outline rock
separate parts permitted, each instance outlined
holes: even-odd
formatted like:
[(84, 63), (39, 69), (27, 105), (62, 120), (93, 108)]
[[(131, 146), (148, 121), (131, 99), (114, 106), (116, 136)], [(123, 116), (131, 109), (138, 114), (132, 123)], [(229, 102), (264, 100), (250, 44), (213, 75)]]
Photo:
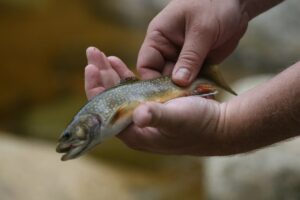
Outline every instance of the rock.
[(0, 137), (0, 158), (1, 162), (0, 169), (0, 188), (1, 200), (22, 200), (26, 199), (35, 200), (78, 200), (87, 199), (91, 200), (106, 199), (134, 199), (129, 193), (124, 177), (111, 167), (103, 163), (96, 162), (86, 157), (67, 162), (60, 162), (59, 155), (55, 153), (53, 144), (37, 141), (30, 141), (1, 134)]

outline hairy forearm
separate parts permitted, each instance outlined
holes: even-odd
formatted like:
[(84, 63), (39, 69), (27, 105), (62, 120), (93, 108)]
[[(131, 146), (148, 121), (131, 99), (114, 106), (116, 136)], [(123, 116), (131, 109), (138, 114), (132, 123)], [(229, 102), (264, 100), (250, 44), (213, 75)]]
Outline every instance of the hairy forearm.
[(241, 95), (222, 105), (226, 111), (223, 117), (224, 121), (227, 126), (224, 125), (225, 134), (233, 140), (228, 143), (229, 146), (233, 147), (229, 153), (236, 153), (249, 151), (258, 148), (278, 142), (285, 139), (300, 135), (300, 62), (298, 62), (281, 73), (269, 81)]
[(246, 11), (249, 16), (250, 20), (251, 19), (262, 13), (267, 10), (284, 1), (285, 0), (239, 0), (244, 10), (245, 11)]

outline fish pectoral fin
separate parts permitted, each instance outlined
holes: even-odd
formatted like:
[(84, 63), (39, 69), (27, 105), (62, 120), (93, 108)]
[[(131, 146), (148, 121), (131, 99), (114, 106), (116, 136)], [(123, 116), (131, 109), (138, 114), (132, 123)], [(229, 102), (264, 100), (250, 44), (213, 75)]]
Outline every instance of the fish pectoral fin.
[(135, 82), (140, 80), (136, 77), (134, 76), (130, 77), (126, 77), (125, 79), (120, 80), (120, 83), (118, 84), (125, 84)]
[(125, 103), (118, 108), (113, 114), (110, 119), (109, 122), (110, 125), (113, 125), (119, 121), (120, 121), (126, 117), (128, 117), (132, 114), (134, 109), (141, 103), (137, 101), (132, 101), (134, 102)]

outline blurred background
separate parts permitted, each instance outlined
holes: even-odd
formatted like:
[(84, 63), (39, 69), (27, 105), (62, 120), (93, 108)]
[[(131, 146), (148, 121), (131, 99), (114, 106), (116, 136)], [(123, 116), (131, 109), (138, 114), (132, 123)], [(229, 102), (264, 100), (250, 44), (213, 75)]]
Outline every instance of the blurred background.
[[(56, 141), (61, 132), (76, 112), (86, 101), (83, 85), (83, 74), (86, 63), (85, 50), (88, 46), (96, 46), (107, 54), (118, 56), (134, 69), (139, 48), (143, 40), (147, 26), (151, 19), (167, 4), (168, 0), (112, 0), (108, 1), (94, 0), (0, 0), (0, 87), (1, 91), (0, 100), (0, 200), (54, 199), (58, 200), (97, 199), (159, 199), (234, 199), (221, 193), (221, 198), (211, 188), (222, 187), (222, 184), (214, 185), (214, 180), (219, 180), (221, 176), (207, 176), (210, 172), (204, 169), (208, 166), (213, 170), (213, 162), (209, 165), (199, 158), (189, 157), (162, 156), (138, 152), (129, 149), (116, 138), (100, 145), (87, 155), (74, 161), (60, 162), (60, 155), (55, 153)], [(250, 23), (248, 31), (234, 54), (221, 65), (226, 78), (238, 92), (242, 92), (270, 78), (299, 59), (300, 45), (299, 39), (300, 27), (299, 15), (300, 5), (297, 0), (290, 0), (255, 19)], [(244, 182), (240, 180), (233, 190), (226, 190), (235, 193)], [(252, 158), (255, 167), (254, 172), (262, 167), (259, 162)], [(228, 167), (235, 170), (240, 165), (236, 161)], [(226, 162), (216, 162), (219, 167)], [(272, 164), (282, 163), (280, 159)], [(296, 180), (295, 185), (300, 187)]]

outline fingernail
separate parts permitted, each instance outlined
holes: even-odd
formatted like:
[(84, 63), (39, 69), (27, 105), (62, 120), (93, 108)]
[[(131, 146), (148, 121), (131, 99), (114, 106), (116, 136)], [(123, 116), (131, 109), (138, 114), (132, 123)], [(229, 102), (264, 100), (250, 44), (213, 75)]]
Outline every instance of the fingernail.
[(187, 68), (183, 67), (179, 68), (175, 73), (174, 78), (178, 80), (186, 80), (188, 81), (190, 79), (191, 73)]

